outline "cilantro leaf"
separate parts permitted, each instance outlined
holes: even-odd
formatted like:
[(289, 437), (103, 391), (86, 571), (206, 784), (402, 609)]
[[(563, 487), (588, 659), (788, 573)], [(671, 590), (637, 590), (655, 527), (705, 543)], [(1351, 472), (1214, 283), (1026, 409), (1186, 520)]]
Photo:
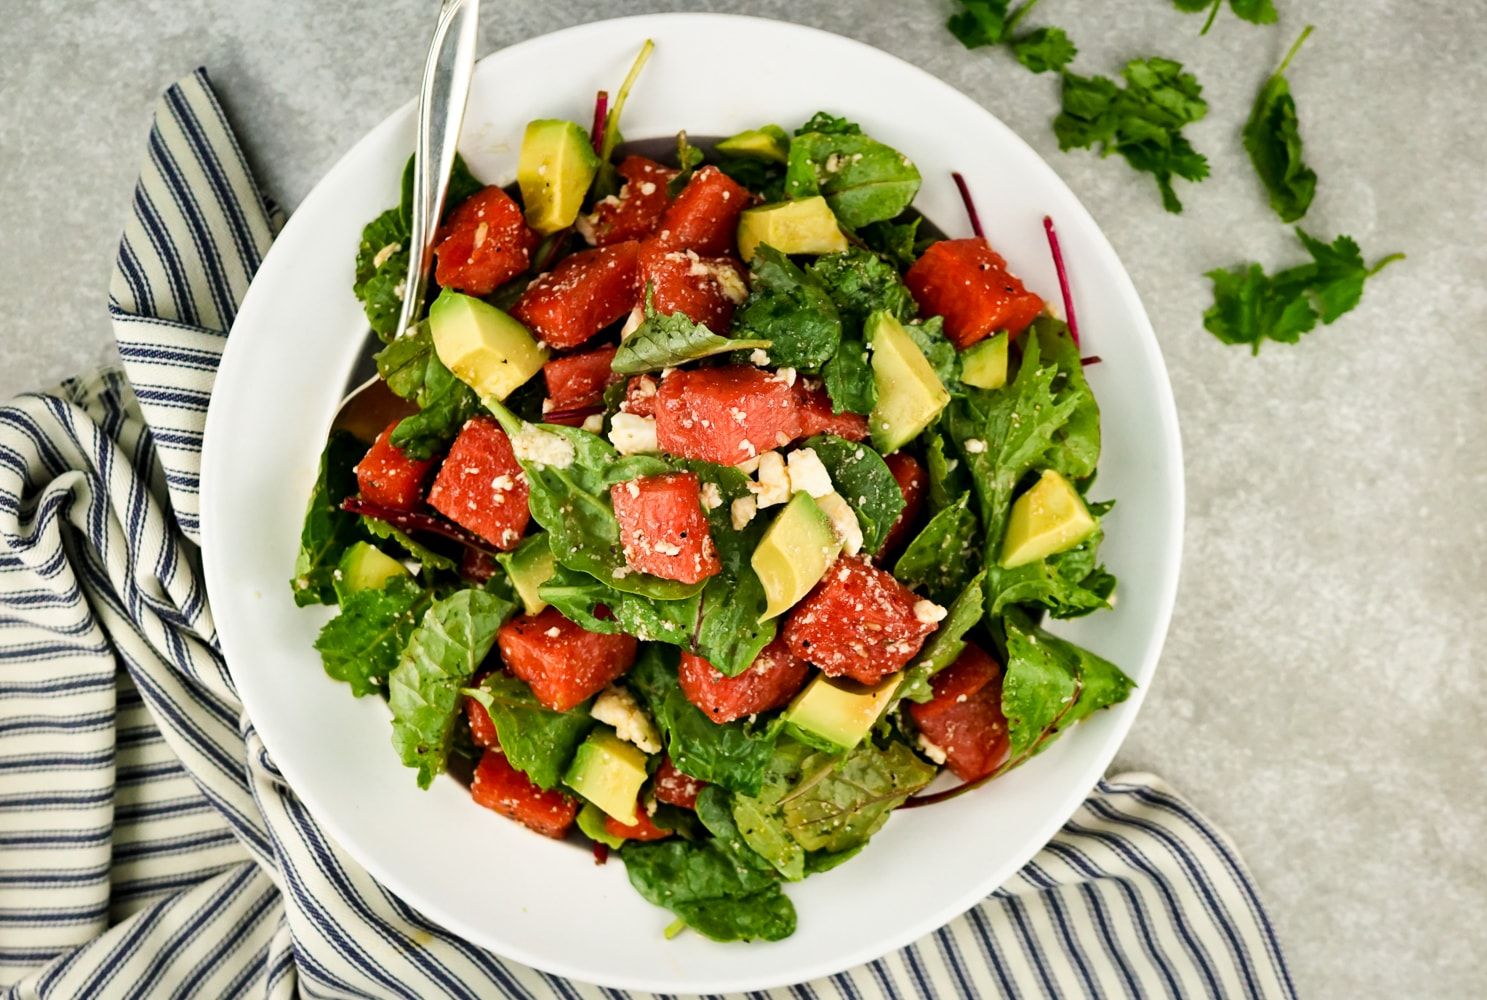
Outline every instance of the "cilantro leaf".
[(1313, 29), (1309, 25), (1294, 44), (1278, 68), (1260, 90), (1243, 133), (1244, 144), (1256, 171), (1268, 192), (1271, 206), (1284, 222), (1294, 222), (1306, 214), (1315, 194), (1317, 176), (1302, 160), (1302, 145), (1296, 108), (1285, 73), (1290, 63)]
[(1319, 321), (1328, 325), (1355, 307), (1361, 299), (1366, 280), (1405, 255), (1397, 253), (1386, 256), (1368, 267), (1356, 242), (1344, 234), (1328, 244), (1297, 228), (1298, 239), (1314, 260), (1267, 276), (1260, 264), (1252, 263), (1207, 272), (1214, 291), (1214, 304), (1204, 313), (1204, 327), (1227, 344), (1247, 344), (1257, 354), (1264, 339), (1293, 344)]
[(1048, 70), (1061, 71), (1077, 56), (1077, 48), (1064, 30), (1057, 27), (1044, 27), (1012, 39), (1011, 48), (1019, 63), (1034, 73), (1040, 74)]
[[(1237, 17), (1252, 24), (1267, 24), (1276, 23), (1277, 13), (1272, 0), (1228, 0), (1230, 8)], [(1200, 33), (1206, 36), (1225, 0), (1173, 0), (1175, 8), (1187, 13), (1197, 13), (1208, 9), (1209, 15)]]
[(618, 348), (611, 365), (613, 371), (625, 375), (659, 370), (733, 350), (769, 349), (772, 341), (765, 339), (731, 339), (717, 335), (702, 324), (693, 322), (685, 313), (660, 314), (653, 307), (653, 286), (647, 286), (644, 309), (646, 319)]
[(958, 0), (962, 9), (947, 20), (946, 25), (949, 31), (968, 49), (1000, 44), (1004, 38), (1007, 28), (1009, 0)]
[(1174, 177), (1199, 182), (1208, 175), (1208, 161), (1190, 145), (1181, 128), (1206, 116), (1207, 108), (1198, 81), (1176, 61), (1155, 57), (1130, 61), (1123, 70), (1124, 88), (1105, 77), (1085, 77), (1065, 72), (1062, 78), (1062, 108), (1053, 125), (1061, 150), (1097, 147), (1101, 156), (1119, 153), (1133, 169), (1153, 174), (1167, 211), (1177, 213), (1183, 209), (1171, 183)]
[(431, 599), (431, 594), (407, 575), (391, 579), (382, 589), (364, 589), (348, 594), (339, 614), (322, 629), (314, 644), (321, 656), (326, 673), (334, 679), (347, 682), (356, 697), (380, 692), (398, 662), (410, 636)]

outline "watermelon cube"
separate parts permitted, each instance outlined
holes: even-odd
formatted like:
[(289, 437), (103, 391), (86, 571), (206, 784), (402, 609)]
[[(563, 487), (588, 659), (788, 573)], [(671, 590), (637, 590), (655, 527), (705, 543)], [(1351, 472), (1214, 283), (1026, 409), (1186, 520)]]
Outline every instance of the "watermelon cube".
[(944, 753), (946, 766), (962, 780), (972, 781), (991, 773), (1006, 759), (1009, 749), (1009, 734), (1002, 708), (1002, 668), (992, 657), (976, 645), (969, 643), (955, 662), (931, 678), (933, 699), (921, 704), (907, 703), (907, 712), (924, 738)]
[(511, 673), (528, 684), (539, 701), (554, 711), (568, 711), (596, 694), (627, 671), (635, 660), (638, 644), (633, 636), (621, 634), (606, 635), (587, 631), (564, 617), (552, 606), (535, 615), (525, 615), (510, 619), (498, 632), (498, 644), (502, 658)]
[(530, 518), (528, 484), (505, 433), (493, 419), (476, 417), (465, 424), (440, 468), (429, 494), (429, 504), (453, 521), (479, 535), (504, 552), (519, 544)]
[(547, 837), (562, 839), (576, 819), (580, 804), (575, 797), (558, 790), (544, 790), (511, 765), (499, 749), (487, 749), (482, 755), (473, 775), (471, 794), (476, 802), (522, 824)]
[(680, 686), (688, 699), (714, 721), (720, 724), (784, 706), (804, 687), (810, 668), (808, 663), (794, 654), (782, 638), (777, 638), (764, 648), (751, 666), (737, 676), (729, 677), (716, 670), (708, 660), (687, 652), (681, 654), (679, 673)]
[(638, 301), (636, 278), (638, 243), (629, 241), (573, 254), (561, 260), (553, 270), (544, 274), (525, 290), (510, 312), (550, 346), (561, 349), (577, 347), (630, 312)]
[(412, 511), (420, 505), (423, 495), (423, 483), (435, 463), (431, 460), (411, 459), (389, 440), (398, 422), (394, 422), (381, 432), (370, 449), (355, 469), (360, 495), (367, 501), (402, 511)]
[(944, 333), (961, 351), (1000, 330), (1007, 330), (1014, 336), (1024, 330), (1043, 310), (1044, 302), (1008, 270), (1006, 261), (981, 237), (941, 241), (931, 245), (907, 271), (904, 280), (923, 313), (944, 317)]
[(791, 651), (832, 677), (843, 676), (871, 686), (905, 665), (915, 655), (943, 616), (943, 609), (919, 598), (884, 570), (878, 569), (862, 558), (840, 558), (816, 586), (790, 613), (783, 633)]

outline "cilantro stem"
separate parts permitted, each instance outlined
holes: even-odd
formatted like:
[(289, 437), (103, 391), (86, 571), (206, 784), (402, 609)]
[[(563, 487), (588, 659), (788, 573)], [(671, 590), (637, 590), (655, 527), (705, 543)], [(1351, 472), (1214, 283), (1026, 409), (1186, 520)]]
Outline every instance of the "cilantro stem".
[(1273, 75), (1279, 76), (1285, 73), (1291, 62), (1314, 29), (1314, 25), (1307, 25), (1301, 34), (1294, 43)]
[(1076, 347), (1079, 345), (1079, 337), (1076, 314), (1069, 280), (1055, 227), (1051, 216), (1045, 216), (1043, 222), (1045, 231), (1059, 282), (1067, 323), (1071, 337)]
[(1200, 36), (1206, 36), (1213, 24), (1221, 7), (1223, 0), (1214, 0), (1208, 17), (1203, 27), (1200, 32)]
[(607, 121), (608, 95), (607, 90), (601, 90), (597, 93), (591, 131), (591, 142), (596, 154), (602, 154)]
[(1406, 255), (1401, 252), (1396, 252), (1385, 257), (1376, 262), (1367, 272), (1367, 276), (1371, 277), (1376, 274), (1389, 264), (1395, 261), (1405, 259)]
[(951, 176), (955, 183), (966, 210), (969, 221), (974, 234), (978, 238), (985, 239), (984, 233), (976, 208), (964, 177), (958, 172), (952, 172)]
[(608, 112), (605, 122), (603, 143), (600, 149), (600, 155), (603, 162), (608, 162), (619, 139), (619, 121), (625, 104), (632, 88), (654, 48), (654, 40), (646, 39), (618, 92), (612, 107)]
[(1010, 38), (1011, 34), (1021, 20), (1037, 6), (1039, 0), (1029, 0), (1011, 14), (1004, 23), (1004, 37)]

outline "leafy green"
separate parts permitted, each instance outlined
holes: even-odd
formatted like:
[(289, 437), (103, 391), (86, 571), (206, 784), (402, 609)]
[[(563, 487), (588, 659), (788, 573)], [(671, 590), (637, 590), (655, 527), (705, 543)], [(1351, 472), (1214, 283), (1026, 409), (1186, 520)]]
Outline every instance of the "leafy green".
[(773, 752), (775, 735), (772, 729), (756, 729), (739, 722), (717, 725), (686, 698), (677, 677), (677, 654), (659, 645), (643, 648), (627, 679), (630, 686), (643, 700), (664, 734), (669, 756), (677, 768), (696, 778), (747, 794), (757, 792)]
[(944, 603), (960, 592), (979, 567), (982, 558), (978, 546), (978, 518), (976, 512), (970, 509), (970, 494), (962, 494), (958, 500), (936, 513), (912, 540), (894, 565), (893, 574), (899, 581), (912, 588), (922, 588), (935, 601)]
[(415, 540), (389, 523), (371, 517), (361, 517), (362, 526), (371, 536), (392, 541), (402, 548), (407, 555), (419, 561), (426, 570), (457, 570), (457, 564), (455, 560), (431, 549)]
[(1368, 267), (1356, 242), (1343, 234), (1328, 245), (1297, 228), (1296, 232), (1304, 248), (1312, 255), (1312, 262), (1288, 268), (1267, 276), (1260, 264), (1252, 263), (1208, 272), (1214, 291), (1214, 305), (1204, 313), (1204, 327), (1227, 344), (1248, 344), (1257, 354), (1264, 339), (1293, 344), (1319, 321), (1329, 325), (1360, 302), (1365, 281), (1404, 254), (1390, 254)]
[(917, 260), (916, 243), (918, 226), (922, 220), (917, 216), (903, 222), (883, 221), (871, 223), (859, 229), (857, 235), (867, 247), (901, 270), (905, 270)]
[[(948, 439), (947, 432), (937, 430), (930, 434), (925, 450), (926, 467), (929, 484), (928, 505), (931, 512), (937, 513), (952, 505), (961, 495), (970, 492), (971, 485), (964, 466), (958, 458), (946, 453)], [(947, 424), (947, 419), (942, 417), (939, 423), (940, 428)]]
[[(1109, 606), (1109, 597), (1115, 586), (1116, 580), (1098, 564), (1098, 549), (1104, 537), (1102, 528), (1097, 528), (1093, 534), (1075, 547), (1034, 562), (1009, 569), (994, 564), (988, 568), (987, 582), (990, 595), (986, 605), (991, 614), (1000, 615), (1005, 608), (1015, 605), (1035, 605), (1044, 609), (1053, 617), (1059, 619), (1078, 617)], [(1098, 519), (1111, 508), (1111, 503), (1087, 504), (1091, 514)]]
[(734, 325), (737, 336), (771, 341), (770, 356), (776, 366), (813, 370), (836, 353), (841, 338), (842, 323), (828, 293), (813, 275), (809, 275), (772, 247), (761, 245), (756, 251), (751, 266), (751, 294), (736, 314)]
[(862, 527), (864, 552), (873, 553), (880, 547), (905, 505), (903, 495), (893, 475), (880, 455), (866, 443), (855, 443), (830, 435), (818, 435), (807, 440), (804, 445), (812, 449), (826, 468), (836, 490), (854, 510)]
[(842, 117), (835, 116), (825, 111), (817, 111), (812, 118), (795, 130), (794, 135), (801, 136), (811, 133), (815, 133), (839, 135), (861, 135), (861, 130), (860, 126)]
[(1007, 665), (1003, 683), (1002, 705), (1008, 724), (1011, 758), (1016, 759), (1045, 749), (1054, 736), (1100, 709), (1124, 700), (1136, 685), (1118, 667), (1097, 655), (1047, 633), (1016, 610), (1006, 615)]
[(918, 702), (929, 701), (933, 693), (929, 682), (934, 675), (955, 661), (967, 645), (966, 634), (982, 619), (986, 603), (984, 586), (986, 577), (983, 571), (972, 579), (949, 606), (946, 616), (918, 654), (906, 669), (898, 691), (898, 697)]
[[(1236, 16), (1245, 21), (1255, 24), (1267, 24), (1276, 23), (1277, 13), (1272, 0), (1228, 0), (1230, 8)], [(1224, 0), (1173, 0), (1175, 6), (1183, 12), (1194, 13), (1209, 10), (1209, 15), (1200, 33), (1205, 36), (1210, 29)]]
[(792, 934), (797, 923), (794, 907), (780, 889), (777, 875), (739, 862), (713, 839), (695, 843), (671, 837), (660, 842), (628, 842), (620, 853), (632, 885), (645, 899), (676, 914), (687, 926), (714, 940), (780, 940)]
[(1034, 73), (1040, 74), (1048, 70), (1061, 71), (1077, 56), (1077, 48), (1064, 30), (1057, 27), (1043, 27), (1014, 38), (1010, 42), (1013, 53), (1019, 63)]
[(1002, 44), (1008, 31), (1008, 10), (1011, 0), (957, 0), (961, 9), (947, 20), (947, 28), (967, 49)]
[(808, 851), (842, 851), (861, 846), (886, 822), (891, 811), (933, 779), (937, 769), (921, 760), (905, 743), (894, 740), (881, 749), (869, 740), (839, 759), (823, 753), (815, 753), (801, 761), (802, 780), (778, 802), (790, 837)]
[(477, 687), (462, 689), (464, 693), (481, 703), (487, 710), (495, 726), (502, 751), (512, 766), (523, 772), (535, 783), (545, 789), (557, 788), (577, 748), (594, 724), (586, 702), (566, 712), (556, 712), (544, 707), (524, 682), (499, 670), (486, 676)]
[(770, 871), (771, 863), (748, 844), (742, 835), (735, 821), (732, 806), (734, 796), (717, 785), (707, 785), (699, 791), (695, 804), (695, 812), (704, 827), (713, 837), (715, 844), (742, 866), (764, 871)]
[(613, 102), (609, 105), (603, 126), (599, 152), (601, 162), (591, 188), (592, 197), (596, 200), (617, 193), (621, 187), (619, 175), (612, 162), (614, 149), (623, 139), (620, 127), (621, 117), (629, 95), (642, 69), (654, 49), (654, 41), (646, 39), (631, 66)]
[(876, 385), (864, 341), (856, 338), (844, 338), (836, 352), (822, 369), (822, 380), (835, 412), (870, 413), (877, 402)]
[(810, 131), (798, 134), (791, 144), (785, 179), (786, 194), (793, 199), (820, 194), (825, 198), (840, 222), (849, 230), (896, 217), (911, 203), (920, 186), (920, 172), (907, 157), (893, 148), (859, 133)]
[(668, 195), (673, 199), (686, 187), (697, 167), (701, 165), (704, 159), (704, 153), (688, 140), (687, 134), (684, 130), (678, 132), (676, 143), (678, 170), (667, 184)]
[(1181, 204), (1171, 184), (1174, 176), (1197, 182), (1208, 176), (1208, 164), (1182, 134), (1181, 128), (1206, 116), (1207, 106), (1196, 78), (1175, 61), (1156, 57), (1129, 61), (1123, 71), (1124, 89), (1103, 76), (1085, 77), (1065, 72), (1062, 77), (1062, 110), (1053, 123), (1061, 150), (1098, 147), (1102, 157), (1118, 152), (1133, 169), (1153, 174), (1161, 192), (1164, 206), (1169, 212), (1181, 212)]
[[(793, 837), (787, 828), (778, 803), (801, 782), (803, 762), (817, 753), (812, 748), (791, 740), (782, 740), (776, 747), (757, 795), (734, 795), (730, 804), (733, 828), (749, 850), (763, 859), (787, 880), (798, 881), (805, 877), (807, 852)], [(699, 813), (703, 806), (703, 797), (710, 789), (705, 789), (698, 799)], [(717, 799), (727, 795), (718, 790)]]
[(459, 707), (460, 693), (493, 646), (500, 626), (515, 610), (514, 602), (482, 589), (466, 589), (434, 602), (408, 640), (400, 661), (389, 677), (389, 703), (393, 717), (393, 744), (406, 766), (417, 768), (419, 787), (427, 787), (444, 768)]
[(702, 324), (693, 322), (685, 313), (661, 314), (654, 311), (652, 289), (647, 287), (645, 299), (645, 319), (633, 333), (620, 344), (611, 365), (613, 371), (623, 374), (633, 374), (654, 371), (734, 350), (769, 349), (772, 342), (766, 339), (731, 339), (715, 334)]
[[(553, 576), (539, 589), (540, 596), (572, 621), (588, 630), (605, 634), (626, 633), (645, 641), (661, 642), (690, 649), (698, 614), (700, 595), (681, 600), (658, 600), (617, 590), (587, 574), (557, 565)], [(601, 606), (608, 612), (601, 615)]]
[(318, 474), (307, 506), (292, 583), (296, 605), (335, 604), (334, 576), (341, 556), (350, 545), (361, 539), (363, 534), (357, 516), (343, 511), (340, 506), (343, 500), (357, 491), (355, 466), (365, 452), (365, 446), (346, 431), (332, 431), (321, 457)]
[(380, 692), (392, 670), (396, 667), (409, 638), (432, 598), (428, 591), (407, 575), (391, 579), (382, 589), (364, 589), (348, 594), (337, 617), (324, 626), (314, 644), (320, 654), (327, 674), (334, 679), (347, 682), (356, 697)]
[(416, 402), (423, 390), (429, 357), (434, 353), (430, 324), (425, 320), (419, 322), (402, 337), (392, 341), (375, 355), (378, 374), (394, 394), (404, 399)]
[(1280, 65), (1260, 90), (1243, 133), (1244, 144), (1256, 171), (1267, 190), (1271, 206), (1284, 222), (1294, 222), (1306, 214), (1315, 194), (1317, 176), (1302, 160), (1302, 144), (1295, 104), (1285, 73), (1290, 63), (1313, 29), (1309, 25), (1293, 45)]
[(435, 352), (430, 350), (427, 355), (423, 380), (414, 398), (420, 410), (399, 422), (391, 437), (390, 441), (411, 458), (428, 460), (452, 441), (466, 422), (480, 410), (480, 400), (477, 394), (444, 365)]
[(946, 389), (953, 394), (961, 391), (961, 368), (960, 353), (943, 333), (943, 317), (935, 316), (922, 321), (904, 324), (904, 329), (919, 348)]
[[(465, 200), (485, 187), (471, 172), (462, 157), (456, 153), (451, 170), (445, 202), (441, 218), (445, 218)], [(406, 162), (401, 184), (400, 216), (406, 233), (411, 232), (415, 158), (411, 155)]]
[(848, 335), (859, 334), (868, 315), (877, 310), (884, 310), (903, 322), (911, 319), (917, 313), (917, 305), (895, 266), (868, 250), (851, 248), (843, 252), (823, 255), (808, 265), (806, 270), (816, 278), (829, 295)]
[(586, 802), (580, 810), (576, 818), (577, 825), (582, 833), (592, 840), (603, 844), (613, 850), (619, 850), (626, 842), (626, 838), (612, 835), (607, 830), (605, 813), (591, 803)]
[(1047, 465), (1072, 480), (1083, 480), (1095, 472), (1101, 449), (1101, 429), (1098, 404), (1086, 380), (1078, 349), (1063, 321), (1045, 316), (1036, 319), (1027, 339), (1037, 337), (1041, 357), (1054, 364), (1058, 370), (1052, 385), (1053, 391), (1060, 396), (1074, 399), (1075, 405), (1064, 425), (1055, 432), (1047, 457)]
[(397, 326), (409, 261), (408, 242), (410, 238), (408, 225), (399, 209), (393, 208), (381, 213), (364, 228), (358, 248), (353, 292), (361, 302), (369, 324), (374, 332), (385, 341), (391, 338)]

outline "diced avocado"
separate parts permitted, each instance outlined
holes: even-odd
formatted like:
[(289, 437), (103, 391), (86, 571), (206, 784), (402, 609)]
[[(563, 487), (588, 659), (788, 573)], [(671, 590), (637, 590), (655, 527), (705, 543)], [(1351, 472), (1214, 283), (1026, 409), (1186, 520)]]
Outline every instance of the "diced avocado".
[(339, 598), (359, 591), (381, 589), (392, 579), (410, 574), (404, 565), (368, 542), (358, 541), (348, 548), (339, 562), (335, 589)]
[(765, 244), (785, 254), (821, 254), (846, 251), (848, 244), (829, 205), (822, 196), (813, 196), (808, 198), (747, 209), (740, 216), (737, 235), (740, 256), (746, 263), (751, 260), (758, 245)]
[(1063, 476), (1052, 470), (1045, 470), (1036, 484), (1013, 503), (999, 561), (1004, 568), (1011, 568), (1031, 563), (1074, 547), (1087, 538), (1096, 530), (1097, 522), (1089, 512), (1077, 491)]
[(587, 131), (574, 122), (559, 120), (536, 120), (527, 124), (518, 159), (517, 178), (525, 208), (526, 221), (537, 233), (546, 235), (574, 224), (600, 163)]
[(865, 325), (865, 333), (871, 345), (871, 362), (878, 399), (869, 416), (870, 432), (874, 446), (886, 455), (909, 442), (933, 422), (950, 400), (950, 396), (927, 359), (896, 318), (887, 312), (877, 311), (870, 315)]
[(802, 741), (831, 750), (849, 750), (855, 747), (873, 727), (897, 690), (902, 674), (898, 671), (870, 688), (846, 679), (819, 675), (798, 694), (783, 715), (784, 721)]
[(541, 370), (548, 355), (522, 324), (501, 310), (481, 300), (445, 288), (430, 308), (429, 320), (433, 344), (440, 361), (483, 398), (503, 399)]
[(766, 125), (759, 128), (744, 131), (718, 142), (716, 148), (720, 153), (780, 163), (787, 163), (789, 138), (783, 129), (775, 125)]
[(795, 494), (765, 532), (751, 558), (751, 564), (765, 591), (767, 606), (761, 621), (775, 617), (790, 608), (806, 595), (824, 575), (838, 555), (842, 544), (827, 516), (807, 492)]
[(645, 754), (630, 743), (620, 740), (610, 729), (600, 729), (591, 733), (579, 747), (564, 779), (565, 784), (610, 816), (627, 825), (637, 822), (636, 805), (639, 793), (647, 777), (647, 759)]
[(961, 380), (968, 385), (988, 390), (1002, 387), (1006, 382), (1010, 334), (1004, 330), (973, 345), (961, 355), (962, 369)]
[(539, 533), (526, 538), (513, 552), (497, 555), (497, 560), (505, 570), (522, 603), (526, 615), (536, 615), (548, 606), (548, 602), (541, 598), (538, 589), (554, 575), (555, 565), (546, 533)]

